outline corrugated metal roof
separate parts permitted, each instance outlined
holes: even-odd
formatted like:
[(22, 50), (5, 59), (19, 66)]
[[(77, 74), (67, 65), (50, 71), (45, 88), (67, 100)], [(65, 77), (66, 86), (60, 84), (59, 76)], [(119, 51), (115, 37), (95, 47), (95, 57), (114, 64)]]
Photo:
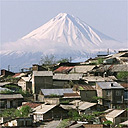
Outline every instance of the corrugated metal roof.
[(36, 76), (53, 76), (53, 75), (52, 71), (33, 71), (33, 75)]
[(43, 108), (40, 108), (33, 113), (35, 114), (44, 114), (50, 110), (57, 106), (58, 105), (47, 105), (43, 104), (42, 107)]
[(80, 98), (80, 95), (77, 93), (64, 93), (64, 97), (62, 98)]
[(0, 99), (20, 99), (24, 97), (20, 94), (0, 94)]
[(96, 105), (98, 103), (92, 103), (79, 100), (75, 100), (71, 102), (69, 102), (76, 106), (80, 106), (77, 108), (80, 110), (85, 110), (91, 107)]
[(70, 89), (41, 89), (42, 93), (46, 96), (48, 96), (52, 94), (58, 95), (59, 96), (63, 96), (65, 92), (66, 93), (73, 93), (73, 91), (70, 87)]
[(28, 106), (32, 108), (35, 108), (41, 105), (41, 103), (34, 103), (28, 102), (22, 105), (23, 106)]
[(92, 70), (95, 66), (96, 65), (86, 65), (82, 66), (75, 66), (70, 72), (84, 73), (85, 73)]
[(60, 105), (62, 108), (68, 110), (72, 109), (76, 109), (76, 106), (74, 105)]
[(126, 121), (125, 121), (119, 124), (126, 125), (128, 126), (128, 120)]
[(124, 87), (122, 87), (119, 83), (115, 82), (97, 82), (97, 85), (101, 87), (99, 88), (106, 89), (124, 89)]
[(94, 76), (86, 76), (88, 77), (83, 77), (82, 79), (88, 82), (92, 82), (105, 81), (114, 81), (112, 79), (108, 77)]
[(4, 88), (0, 87), (0, 92), (3, 91), (7, 90), (12, 91), (10, 89), (6, 88)]
[(97, 103), (84, 102), (79, 102), (79, 110), (85, 110), (91, 107), (96, 105)]
[(55, 73), (67, 73), (72, 70), (74, 66), (62, 66), (60, 67), (53, 72)]
[(82, 78), (83, 74), (55, 74), (53, 77), (54, 80), (80, 80)]
[(95, 90), (95, 88), (89, 85), (78, 85), (80, 91), (81, 90)]
[(5, 86), (3, 85), (11, 84), (11, 82), (0, 82), (0, 86)]
[(113, 111), (105, 115), (106, 119), (107, 117), (110, 118), (114, 118), (118, 116), (124, 112), (126, 110), (113, 110)]

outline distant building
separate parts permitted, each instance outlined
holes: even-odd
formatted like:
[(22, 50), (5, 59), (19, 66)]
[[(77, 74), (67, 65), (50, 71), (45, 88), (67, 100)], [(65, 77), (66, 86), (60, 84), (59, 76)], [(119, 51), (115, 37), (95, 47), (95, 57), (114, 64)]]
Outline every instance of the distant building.
[(114, 109), (116, 110), (113, 110), (107, 114), (105, 115), (106, 119), (112, 121), (113, 124), (116, 125), (127, 120), (128, 119), (127, 112), (124, 110), (120, 110)]
[(7, 77), (8, 76), (12, 76), (16, 73), (14, 73), (10, 71), (8, 71), (4, 69), (2, 69), (1, 72), (1, 76)]
[(55, 119), (60, 119), (58, 120), (63, 119), (64, 119), (68, 117), (68, 111), (64, 109), (58, 105), (48, 105), (44, 104), (43, 103), (42, 108), (40, 108), (33, 113), (34, 119), (35, 122), (42, 121), (43, 121), (50, 120), (48, 121)]
[(7, 127), (31, 127), (33, 124), (33, 119), (30, 117), (26, 117), (22, 118), (19, 118), (11, 119), (2, 123), (2, 126)]
[(0, 94), (0, 109), (11, 108), (15, 108), (21, 105), (23, 100), (23, 96), (20, 94)]
[(53, 75), (52, 71), (33, 71), (32, 78), (32, 93), (35, 94), (39, 94), (40, 89), (45, 88), (52, 88), (53, 84)]
[(113, 108), (122, 107), (124, 102), (124, 87), (123, 87), (119, 84), (116, 82), (97, 82), (96, 85), (97, 96), (102, 98), (99, 100), (99, 103), (109, 108)]
[(20, 86), (21, 87), (23, 91), (27, 91), (31, 93), (32, 91), (32, 84), (31, 77), (21, 77), (21, 78), (18, 82), (18, 86)]

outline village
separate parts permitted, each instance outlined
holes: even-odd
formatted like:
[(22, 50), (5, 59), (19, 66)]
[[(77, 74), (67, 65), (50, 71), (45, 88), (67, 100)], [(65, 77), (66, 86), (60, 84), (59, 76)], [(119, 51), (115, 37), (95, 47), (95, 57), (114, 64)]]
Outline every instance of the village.
[(66, 62), (62, 62), (52, 65), (45, 65), (33, 64), (29, 70), (22, 69), (22, 71), (17, 73), (12, 72), (8, 70), (2, 69), (0, 79), (0, 127), (20, 127), (59, 128), (128, 128), (128, 51), (126, 50), (124, 51), (118, 51), (118, 53), (106, 55), (97, 55), (97, 57), (89, 59), (85, 61), (80, 63)]

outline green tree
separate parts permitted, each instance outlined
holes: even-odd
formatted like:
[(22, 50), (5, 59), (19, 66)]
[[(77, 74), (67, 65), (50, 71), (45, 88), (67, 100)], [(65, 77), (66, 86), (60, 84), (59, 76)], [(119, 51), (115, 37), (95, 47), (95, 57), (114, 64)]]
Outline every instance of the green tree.
[(68, 114), (71, 119), (76, 121), (81, 118), (79, 114), (76, 110), (71, 109), (68, 113)]
[(128, 72), (126, 71), (120, 71), (122, 72), (118, 72), (116, 77), (120, 80), (124, 80), (127, 81), (128, 79)]
[(19, 111), (20, 111), (21, 116), (24, 117), (29, 117), (27, 116), (31, 113), (29, 112), (33, 112), (32, 111), (31, 107), (26, 105), (27, 106), (22, 106)]

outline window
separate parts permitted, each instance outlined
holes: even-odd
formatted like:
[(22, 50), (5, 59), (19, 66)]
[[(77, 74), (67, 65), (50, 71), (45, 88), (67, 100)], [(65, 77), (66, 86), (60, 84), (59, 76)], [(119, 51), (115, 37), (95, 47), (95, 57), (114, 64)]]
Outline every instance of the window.
[(116, 92), (116, 96), (121, 96), (121, 91), (117, 90)]
[(110, 90), (106, 90), (106, 95), (109, 96), (110, 96), (111, 92)]

